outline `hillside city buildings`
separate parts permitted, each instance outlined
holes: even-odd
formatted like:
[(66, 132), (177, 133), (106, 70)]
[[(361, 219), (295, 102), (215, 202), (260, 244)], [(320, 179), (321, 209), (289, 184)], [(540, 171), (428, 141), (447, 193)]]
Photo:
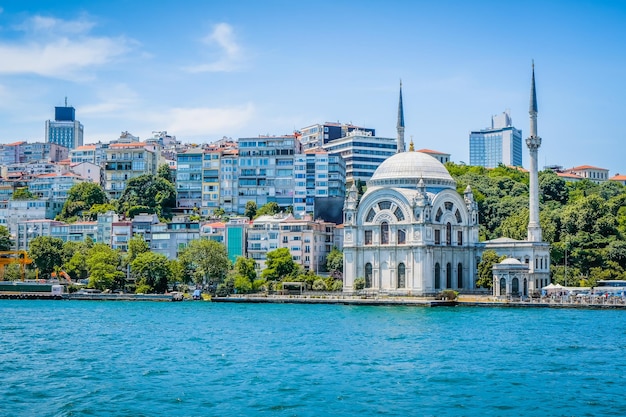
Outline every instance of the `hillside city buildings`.
[[(174, 259), (189, 242), (202, 237), (224, 243), (233, 262), (238, 255), (252, 257), (261, 269), (269, 250), (288, 247), (293, 259), (309, 271), (322, 272), (327, 253), (335, 246), (344, 250), (344, 240), (353, 260), (371, 259), (372, 271), (363, 269), (368, 262), (353, 266), (351, 276), (369, 276), (370, 287), (399, 292), (428, 292), (444, 288), (469, 288), (475, 280), (474, 259), (480, 252), (474, 237), (476, 225), (471, 192), (458, 196), (443, 165), (451, 161), (450, 153), (429, 149), (414, 150), (413, 139), (406, 150), (402, 87), (400, 83), (395, 137), (378, 137), (375, 129), (337, 122), (314, 123), (287, 135), (264, 135), (234, 139), (225, 137), (208, 144), (183, 144), (166, 131), (153, 131), (151, 137), (142, 139), (125, 130), (114, 140), (83, 145), (83, 129), (72, 106), (55, 107), (55, 119), (46, 121), (45, 143), (21, 141), (0, 145), (0, 225), (8, 228), (17, 249), (27, 250), (33, 237), (52, 236), (67, 241), (95, 240), (126, 252), (130, 238), (139, 233), (154, 251)], [(72, 186), (88, 181), (100, 184), (112, 201), (121, 197), (130, 179), (154, 173), (165, 163), (171, 170), (177, 197), (173, 220), (164, 224), (154, 214), (141, 214), (129, 219), (112, 212), (100, 214), (95, 221), (80, 221), (68, 224), (56, 220)], [(491, 128), (470, 133), (470, 164), (493, 167), (500, 164), (522, 166), (521, 130), (514, 128), (508, 111), (493, 117)], [(494, 248), (527, 248), (508, 251), (527, 266), (526, 279), (544, 280), (549, 259), (543, 255), (544, 245), (533, 224), (533, 234), (526, 243), (495, 240), (487, 244)], [(566, 169), (550, 166), (565, 181), (626, 181), (622, 174), (610, 177), (607, 169), (585, 165)], [(261, 216), (253, 220), (243, 217), (249, 201), (260, 207), (268, 203), (277, 203), (280, 212), (274, 216)], [(406, 248), (420, 246), (438, 251), (435, 260), (427, 250), (419, 261)], [(372, 251), (372, 245), (383, 245), (393, 259), (383, 266), (383, 259)], [(354, 189), (366, 184), (366, 198), (356, 205)], [(428, 269), (438, 270), (439, 281), (425, 281)], [(29, 191), (34, 198), (14, 199), (16, 191)], [(223, 211), (229, 218), (223, 222), (214, 213)], [(525, 292), (542, 283), (528, 283)], [(513, 291), (510, 281), (502, 293)], [(416, 207), (429, 207), (421, 213)], [(351, 212), (350, 222), (344, 217)]]

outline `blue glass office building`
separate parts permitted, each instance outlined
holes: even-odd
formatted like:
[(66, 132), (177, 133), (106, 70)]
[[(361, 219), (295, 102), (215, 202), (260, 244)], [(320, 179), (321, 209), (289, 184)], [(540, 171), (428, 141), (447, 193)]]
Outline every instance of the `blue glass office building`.
[(492, 128), (470, 132), (470, 165), (481, 166), (492, 168), (496, 167), (500, 164), (511, 166), (522, 166), (522, 131), (512, 126), (510, 117), (507, 112), (501, 115), (492, 117)]

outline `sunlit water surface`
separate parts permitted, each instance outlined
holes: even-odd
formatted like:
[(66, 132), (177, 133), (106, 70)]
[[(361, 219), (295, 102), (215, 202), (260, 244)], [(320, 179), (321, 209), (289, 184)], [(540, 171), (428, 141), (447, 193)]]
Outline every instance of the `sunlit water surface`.
[(223, 304), (200, 302), (173, 303), (0, 300), (0, 416), (406, 416), (479, 415), (626, 416), (626, 311), (592, 311), (548, 309), (377, 307), (317, 305)]

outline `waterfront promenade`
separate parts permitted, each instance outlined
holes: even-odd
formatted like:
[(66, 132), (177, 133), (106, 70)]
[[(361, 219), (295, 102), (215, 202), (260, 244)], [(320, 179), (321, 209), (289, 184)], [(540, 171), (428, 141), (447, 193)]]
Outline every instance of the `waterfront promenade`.
[[(503, 299), (491, 296), (469, 295), (461, 295), (455, 300), (438, 300), (433, 297), (395, 296), (370, 294), (364, 295), (350, 295), (339, 293), (319, 293), (311, 292), (299, 295), (263, 294), (233, 295), (225, 297), (214, 297), (210, 300), (217, 303), (283, 304), (325, 304), (348, 305), (381, 306), (447, 307), (460, 306), (490, 307), (531, 308), (564, 308), (587, 309), (626, 309), (626, 298), (597, 296), (593, 297), (552, 296), (539, 298), (511, 299)], [(0, 292), (0, 299), (18, 299), (29, 300), (36, 299), (59, 300), (103, 301), (181, 301), (177, 294), (71, 294), (54, 295), (49, 293), (32, 293)], [(193, 300), (187, 299), (186, 303)]]

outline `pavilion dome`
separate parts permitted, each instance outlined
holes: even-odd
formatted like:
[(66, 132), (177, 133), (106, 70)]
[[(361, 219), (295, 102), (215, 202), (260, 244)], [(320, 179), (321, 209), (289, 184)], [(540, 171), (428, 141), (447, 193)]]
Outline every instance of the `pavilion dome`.
[(500, 264), (505, 265), (523, 265), (522, 262), (515, 258), (507, 258), (500, 262)]
[(420, 152), (409, 151), (396, 154), (385, 160), (376, 170), (371, 178), (367, 183), (367, 187), (386, 186), (404, 188), (409, 187), (414, 189), (422, 179), (426, 188), (455, 188), (456, 184), (444, 165), (435, 158), (427, 154)]

